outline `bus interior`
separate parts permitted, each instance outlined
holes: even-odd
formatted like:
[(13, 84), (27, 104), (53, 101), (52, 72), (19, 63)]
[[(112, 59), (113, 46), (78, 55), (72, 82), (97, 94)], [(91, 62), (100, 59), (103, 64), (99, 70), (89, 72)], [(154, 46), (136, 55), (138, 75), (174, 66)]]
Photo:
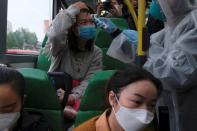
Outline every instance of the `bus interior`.
[[(50, 124), (51, 124), (54, 131), (65, 131), (68, 120), (65, 121), (63, 114), (63, 110), (61, 105), (56, 94), (56, 91), (47, 73), (51, 63), (50, 61), (43, 52), (43, 49), (47, 43), (47, 34), (43, 39), (39, 52), (24, 51), (16, 50), (8, 50), (6, 45), (7, 29), (7, 22), (8, 6), (9, 0), (1, 0), (0, 3), (0, 64), (16, 69), (25, 77), (26, 87), (26, 98), (24, 106), (24, 109), (28, 111), (36, 111), (40, 112), (45, 115)], [(106, 55), (108, 49), (112, 40), (110, 35), (98, 28), (97, 33), (95, 39), (95, 44), (101, 48), (103, 56), (102, 61), (103, 59), (104, 70), (97, 73), (93, 76), (89, 82), (88, 86), (83, 97), (81, 101), (80, 107), (76, 118), (74, 122), (71, 122), (76, 126), (92, 117), (102, 113), (105, 109), (105, 105), (104, 86), (107, 81), (113, 74), (115, 70), (120, 69), (125, 69), (126, 65), (123, 63)], [(159, 117), (160, 125), (156, 122), (152, 125), (154, 129), (157, 127), (159, 131), (169, 131), (169, 126), (168, 109), (165, 107), (161, 107)], [(52, 9), (51, 11), (52, 17), (53, 19), (59, 11), (68, 7), (75, 0), (52, 0)], [(125, 29), (129, 28), (129, 27), (125, 19), (121, 18), (117, 18), (109, 18), (121, 29)], [(94, 0), (83, 0), (87, 3), (90, 4), (94, 7), (96, 4)], [(98, 93), (92, 93), (96, 91)]]

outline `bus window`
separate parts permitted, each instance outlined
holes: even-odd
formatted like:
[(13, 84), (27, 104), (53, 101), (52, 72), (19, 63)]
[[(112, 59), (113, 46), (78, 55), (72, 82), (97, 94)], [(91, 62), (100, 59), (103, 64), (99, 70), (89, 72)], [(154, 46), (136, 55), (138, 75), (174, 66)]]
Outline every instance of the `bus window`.
[(51, 22), (52, 14), (52, 2), (53, 0), (17, 0), (8, 0), (8, 6), (7, 27), (7, 43), (6, 45), (7, 49), (7, 53), (28, 54), (37, 54), (40, 48), (41, 48), (42, 42)]

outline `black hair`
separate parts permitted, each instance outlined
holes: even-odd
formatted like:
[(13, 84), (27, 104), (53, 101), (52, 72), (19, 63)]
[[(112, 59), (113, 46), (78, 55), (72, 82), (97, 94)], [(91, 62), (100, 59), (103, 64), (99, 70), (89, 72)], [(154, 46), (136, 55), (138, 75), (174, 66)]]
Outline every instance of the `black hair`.
[[(68, 42), (67, 40), (69, 48), (73, 51), (79, 52), (81, 50), (78, 48), (78, 44), (77, 37), (73, 31), (73, 29), (72, 31), (73, 26), (77, 26), (75, 25), (73, 25), (69, 30), (68, 33)], [(85, 8), (80, 9), (80, 12), (83, 13), (88, 13), (93, 14), (94, 12), (94, 10), (90, 7), (87, 5), (86, 5), (88, 8), (89, 9)], [(95, 41), (91, 40), (88, 40), (86, 44), (86, 50), (91, 51), (92, 51), (93, 47), (93, 42)]]
[(110, 91), (113, 91), (118, 97), (120, 93), (127, 85), (128, 85), (135, 82), (143, 80), (147, 80), (153, 83), (155, 86), (156, 87), (158, 96), (160, 96), (162, 89), (162, 83), (150, 73), (147, 71), (139, 67), (133, 66), (125, 70), (120, 70), (116, 71), (109, 81), (108, 82), (106, 86), (106, 97), (108, 101), (108, 96)]
[[(69, 48), (73, 51), (78, 52), (82, 51), (78, 48), (78, 44), (77, 37), (74, 32), (70, 29), (68, 32), (68, 42), (67, 40)], [(93, 47), (93, 42), (95, 41), (91, 40), (88, 40), (85, 46), (85, 49), (88, 51), (92, 51)]]
[(16, 93), (21, 99), (22, 100), (23, 100), (24, 94), (25, 85), (25, 81), (23, 75), (21, 74), (17, 71), (13, 69), (5, 67), (1, 67), (0, 65), (0, 85), (7, 84), (9, 84), (11, 89), (13, 89)]

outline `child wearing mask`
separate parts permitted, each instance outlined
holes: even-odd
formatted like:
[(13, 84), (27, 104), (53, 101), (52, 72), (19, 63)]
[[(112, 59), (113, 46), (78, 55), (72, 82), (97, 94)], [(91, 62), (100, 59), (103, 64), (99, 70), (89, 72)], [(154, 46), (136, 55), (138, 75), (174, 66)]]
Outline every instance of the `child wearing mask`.
[(121, 17), (122, 15), (122, 6), (118, 4), (116, 0), (98, 0), (97, 5), (97, 13), (99, 16), (108, 17)]

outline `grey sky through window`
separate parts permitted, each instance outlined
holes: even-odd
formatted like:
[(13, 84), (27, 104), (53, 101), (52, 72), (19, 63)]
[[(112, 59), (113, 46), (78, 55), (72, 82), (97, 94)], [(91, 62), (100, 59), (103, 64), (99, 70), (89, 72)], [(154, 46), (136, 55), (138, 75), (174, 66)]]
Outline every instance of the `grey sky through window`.
[(31, 32), (35, 32), (37, 36), (39, 41), (43, 41), (42, 40), (44, 36), (44, 20), (49, 19), (50, 19), (52, 10), (52, 0), (8, 0), (8, 21), (10, 21), (11, 22), (13, 31), (22, 27), (24, 28), (28, 28)]

